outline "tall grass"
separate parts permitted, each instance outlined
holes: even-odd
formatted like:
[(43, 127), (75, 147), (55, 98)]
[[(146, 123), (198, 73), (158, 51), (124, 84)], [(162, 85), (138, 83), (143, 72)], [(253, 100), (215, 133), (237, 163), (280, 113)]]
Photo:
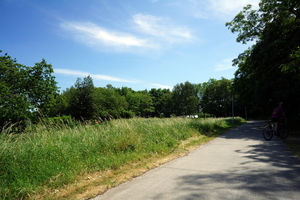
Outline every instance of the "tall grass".
[[(40, 191), (43, 187), (54, 188), (58, 188), (64, 185), (75, 181), (75, 177), (80, 174), (101, 170), (116, 169), (129, 162), (135, 162), (156, 154), (167, 154), (175, 150), (183, 140), (196, 135), (205, 135), (205, 137), (213, 137), (215, 133), (230, 127), (229, 119), (195, 119), (177, 118), (163, 119), (153, 118), (149, 119), (137, 118), (132, 119), (122, 119), (114, 120), (95, 125), (75, 123), (71, 127), (64, 124), (52, 123), (41, 123), (28, 129), (24, 134), (9, 135), (5, 134), (0, 135), (0, 199), (25, 199), (30, 197), (30, 195)], [(240, 118), (236, 118), (236, 125), (243, 120)]]

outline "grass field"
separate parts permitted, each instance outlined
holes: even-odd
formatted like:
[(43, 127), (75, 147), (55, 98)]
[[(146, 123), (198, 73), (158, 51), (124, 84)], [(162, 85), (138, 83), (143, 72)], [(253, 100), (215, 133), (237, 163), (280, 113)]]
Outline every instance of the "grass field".
[[(183, 151), (191, 145), (199, 145), (205, 143), (226, 131), (232, 128), (231, 119), (227, 118), (194, 119), (184, 118), (170, 118), (166, 119), (154, 118), (145, 119), (143, 118), (135, 118), (131, 119), (121, 119), (104, 122), (97, 124), (84, 124), (76, 123), (72, 127), (61, 124), (41, 123), (38, 125), (30, 127), (22, 134), (0, 134), (0, 199), (72, 199), (73, 197), (67, 195), (63, 196), (59, 196), (59, 191), (67, 186), (72, 185), (72, 193), (82, 193), (88, 186), (76, 188), (76, 183), (81, 182), (84, 176), (87, 182), (93, 174), (100, 174), (125, 173), (124, 170), (133, 166), (143, 166), (152, 167), (146, 163), (161, 159), (177, 151)], [(100, 179), (103, 181), (93, 182), (94, 186), (102, 184), (111, 185), (117, 184), (109, 179)], [(241, 124), (244, 120), (236, 117), (234, 126)]]

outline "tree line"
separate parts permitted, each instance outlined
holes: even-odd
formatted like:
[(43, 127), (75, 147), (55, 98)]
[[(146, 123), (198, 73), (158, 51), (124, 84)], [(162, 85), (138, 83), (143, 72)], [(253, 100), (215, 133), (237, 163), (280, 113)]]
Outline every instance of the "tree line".
[(78, 120), (129, 118), (136, 116), (143, 117), (166, 117), (175, 116), (198, 115), (201, 113), (206, 113), (218, 117), (230, 115), (231, 93), (230, 88), (233, 81), (223, 78), (220, 80), (210, 79), (207, 83), (193, 84), (187, 81), (176, 85), (172, 90), (151, 88), (151, 90), (135, 91), (129, 87), (116, 88), (109, 84), (105, 87), (96, 87), (94, 86), (92, 77), (77, 78), (75, 84), (60, 93), (57, 86), (53, 72), (52, 65), (47, 63), (44, 59), (32, 67), (28, 67), (18, 63), (6, 54), (0, 57), (0, 96), (1, 94), (0, 105), (1, 112), (0, 121), (1, 125), (17, 123), (28, 120), (35, 122), (42, 117), (70, 116)]

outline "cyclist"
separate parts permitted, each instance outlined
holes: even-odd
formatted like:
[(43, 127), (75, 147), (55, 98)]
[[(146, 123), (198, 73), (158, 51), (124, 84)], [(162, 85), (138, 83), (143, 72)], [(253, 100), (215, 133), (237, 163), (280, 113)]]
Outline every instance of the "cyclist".
[(275, 125), (275, 130), (277, 134), (278, 132), (278, 123), (279, 123), (281, 118), (284, 117), (286, 119), (284, 110), (283, 109), (283, 102), (281, 102), (277, 105), (279, 106), (275, 108), (272, 113), (271, 118), (272, 116), (272, 121)]

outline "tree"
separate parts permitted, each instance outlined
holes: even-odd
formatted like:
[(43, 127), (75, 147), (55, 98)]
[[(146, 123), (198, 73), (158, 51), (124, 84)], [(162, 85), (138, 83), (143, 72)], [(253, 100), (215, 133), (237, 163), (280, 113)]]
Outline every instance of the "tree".
[(197, 90), (195, 86), (189, 82), (187, 80), (185, 83), (181, 83), (174, 86), (172, 93), (173, 93), (172, 97), (174, 114), (179, 115), (191, 115), (195, 114), (199, 112), (199, 99), (197, 95)]
[(40, 63), (35, 63), (35, 66), (28, 68), (28, 77), (27, 82), (25, 87), (29, 90), (28, 97), (29, 100), (34, 109), (38, 109), (43, 115), (47, 115), (50, 114), (51, 110), (55, 104), (55, 99), (58, 94), (58, 90), (57, 83), (55, 80), (55, 77), (51, 74), (54, 73), (54, 72), (51, 64), (47, 64), (47, 63), (44, 58)]
[(147, 91), (139, 91), (137, 92), (128, 92), (126, 95), (126, 100), (128, 103), (128, 109), (134, 113), (135, 113), (136, 116), (147, 117), (151, 115), (151, 114), (154, 110), (152, 99), (150, 95), (149, 95)]
[(16, 60), (11, 59), (11, 57), (6, 54), (0, 57), (0, 105), (1, 111), (0, 120), (1, 126), (8, 122), (15, 123), (24, 119), (28, 118), (30, 114), (29, 109), (29, 104), (27, 100), (26, 94), (24, 92), (22, 83), (24, 82), (23, 77), (25, 73), (26, 68), (22, 65), (18, 64)]
[(245, 43), (252, 40), (257, 43), (240, 55), (233, 63), (239, 67), (235, 74), (235, 89), (240, 95), (240, 101), (249, 102), (252, 106), (252, 112), (260, 116), (269, 115), (272, 109), (279, 101), (283, 101), (287, 104), (290, 115), (297, 115), (299, 111), (299, 95), (300, 89), (299, 82), (300, 78), (299, 74), (300, 70), (299, 64), (300, 28), (300, 2), (297, 0), (262, 0), (259, 5), (259, 9), (254, 11), (250, 5), (247, 5), (231, 22), (225, 23), (233, 33), (238, 32), (237, 42)]
[(94, 97), (96, 109), (96, 116), (99, 117), (108, 119), (109, 118), (116, 118), (127, 117), (131, 115), (127, 111), (128, 107), (128, 103), (126, 101), (125, 96), (122, 96), (112, 87), (103, 88), (99, 87), (100, 88), (95, 88), (95, 92)]
[(34, 120), (35, 118), (35, 111), (45, 112), (47, 114), (53, 102), (52, 100), (58, 93), (54, 76), (52, 76), (53, 71), (52, 66), (47, 64), (45, 60), (40, 63), (36, 63), (36, 66), (32, 67), (28, 67), (18, 63), (16, 60), (5, 54), (4, 56), (0, 56), (0, 104), (1, 113), (0, 120), (0, 125), (7, 123), (20, 123), (27, 119)]
[(218, 117), (226, 117), (230, 115), (231, 115), (231, 110), (232, 96), (233, 94), (231, 90), (232, 81), (224, 78), (220, 79), (222, 80), (211, 79), (210, 78), (208, 82), (201, 84), (200, 93), (200, 104), (203, 112), (207, 113), (212, 114)]
[(170, 116), (172, 108), (171, 99), (171, 91), (168, 89), (158, 89), (152, 88), (149, 92), (149, 93), (152, 98), (152, 100), (154, 108), (153, 116), (161, 117), (162, 116)]
[(94, 118), (95, 116), (96, 110), (94, 98), (94, 90), (95, 90), (92, 78), (89, 75), (82, 80), (81, 78), (77, 78), (75, 85), (69, 91), (69, 111), (72, 116), (79, 120), (89, 120)]

